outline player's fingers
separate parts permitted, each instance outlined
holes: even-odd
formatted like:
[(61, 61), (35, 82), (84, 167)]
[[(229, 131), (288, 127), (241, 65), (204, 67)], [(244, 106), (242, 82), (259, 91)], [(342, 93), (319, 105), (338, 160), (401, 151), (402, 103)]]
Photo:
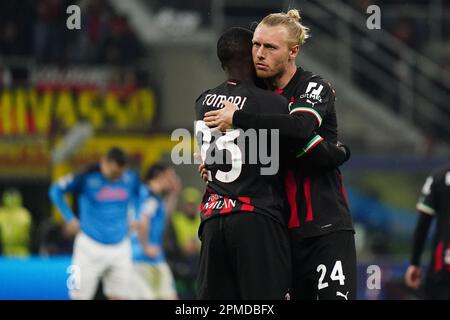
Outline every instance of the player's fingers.
[(405, 282), (408, 287), (413, 287), (413, 283), (411, 277), (409, 276), (411, 275), (407, 273), (405, 276)]
[(208, 171), (206, 169), (202, 169), (200, 173), (200, 175), (203, 181), (206, 183), (208, 182)]
[(420, 285), (420, 278), (412, 278), (414, 279), (410, 279), (409, 286), (410, 287), (414, 289), (418, 289)]
[(209, 121), (204, 123), (210, 128), (215, 127), (219, 124), (218, 121)]
[(222, 101), (222, 102), (225, 108), (226, 107), (235, 107), (236, 105), (227, 100), (226, 101)]
[(212, 117), (216, 116), (219, 112), (218, 110), (214, 110), (212, 111), (206, 112), (204, 115), (204, 119), (205, 117), (209, 117), (213, 116)]
[(214, 121), (218, 118), (215, 116), (205, 116), (203, 119), (204, 122), (207, 122)]
[(213, 121), (209, 121), (211, 122), (205, 122), (206, 126), (210, 127), (208, 128), (215, 127), (217, 126), (217, 123)]
[(412, 287), (412, 273), (410, 269), (411, 268), (408, 268), (405, 274), (405, 280), (404, 278), (406, 284), (408, 287)]

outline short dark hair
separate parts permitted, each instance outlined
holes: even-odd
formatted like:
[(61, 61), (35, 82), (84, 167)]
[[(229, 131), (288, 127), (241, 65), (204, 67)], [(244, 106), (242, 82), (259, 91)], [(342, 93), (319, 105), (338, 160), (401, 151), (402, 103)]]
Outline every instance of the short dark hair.
[(239, 27), (234, 27), (227, 30), (222, 34), (217, 43), (217, 55), (221, 63), (223, 68), (227, 67), (239, 65), (252, 61), (251, 55), (252, 45), (253, 32), (251, 30)]
[(113, 147), (109, 149), (106, 155), (106, 160), (114, 162), (120, 166), (122, 167), (126, 165), (128, 163), (128, 159), (127, 155), (121, 148), (117, 147)]
[(147, 170), (147, 171), (144, 177), (144, 181), (147, 182), (154, 179), (162, 173), (169, 169), (170, 168), (168, 165), (161, 163), (157, 163), (153, 165)]

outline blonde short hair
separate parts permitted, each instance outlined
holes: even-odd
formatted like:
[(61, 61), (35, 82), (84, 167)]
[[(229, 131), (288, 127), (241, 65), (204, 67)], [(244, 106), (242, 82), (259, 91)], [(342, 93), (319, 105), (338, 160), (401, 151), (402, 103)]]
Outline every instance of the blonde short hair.
[(263, 18), (259, 25), (263, 24), (269, 26), (275, 26), (282, 25), (287, 29), (288, 33), (288, 43), (291, 45), (303, 45), (309, 37), (309, 28), (305, 26), (301, 23), (301, 18), (300, 13), (297, 9), (292, 9), (285, 13), (274, 13), (270, 14)]

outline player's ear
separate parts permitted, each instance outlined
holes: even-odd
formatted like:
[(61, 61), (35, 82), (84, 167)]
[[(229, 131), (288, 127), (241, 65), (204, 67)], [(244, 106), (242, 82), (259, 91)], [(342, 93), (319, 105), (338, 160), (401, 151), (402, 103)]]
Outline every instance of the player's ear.
[(289, 53), (291, 59), (295, 59), (297, 56), (299, 52), (300, 48), (300, 46), (299, 45), (295, 45), (291, 47)]

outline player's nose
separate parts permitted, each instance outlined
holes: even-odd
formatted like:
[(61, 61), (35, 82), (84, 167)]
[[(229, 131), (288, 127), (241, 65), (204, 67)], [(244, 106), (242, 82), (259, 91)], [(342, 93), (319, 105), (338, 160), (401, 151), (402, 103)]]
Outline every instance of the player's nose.
[(260, 46), (257, 51), (256, 54), (257, 59), (260, 60), (264, 59), (265, 58), (263, 46)]

